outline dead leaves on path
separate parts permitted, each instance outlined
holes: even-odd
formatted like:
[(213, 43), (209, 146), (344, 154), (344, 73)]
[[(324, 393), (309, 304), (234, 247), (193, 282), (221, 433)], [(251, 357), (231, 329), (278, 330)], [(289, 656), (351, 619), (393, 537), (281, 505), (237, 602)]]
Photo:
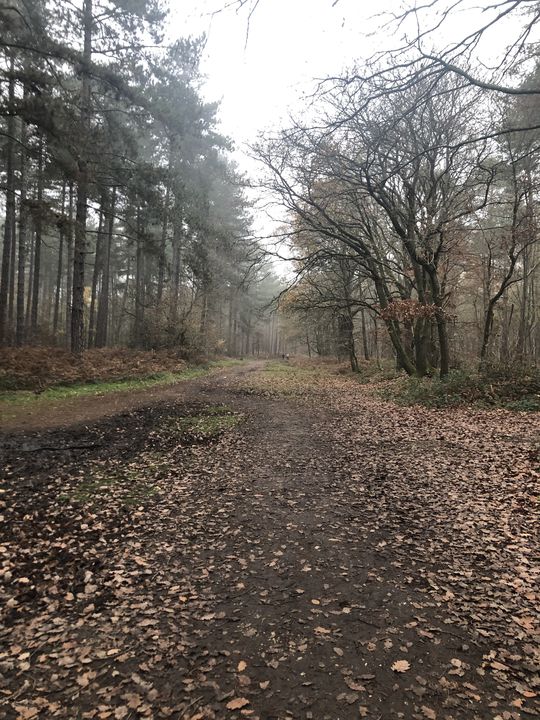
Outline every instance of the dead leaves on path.
[[(83, 720), (133, 720), (137, 717), (213, 720), (259, 717), (262, 708), (275, 707), (279, 716), (365, 718), (402, 712), (405, 702), (416, 720), (474, 720), (486, 711), (505, 720), (524, 718), (537, 699), (537, 565), (533, 547), (535, 513), (529, 424), (518, 418), (512, 428), (502, 428), (499, 415), (400, 409), (358, 394), (346, 379), (321, 377), (315, 381), (320, 407), (261, 403), (254, 389), (245, 401), (258, 418), (251, 437), (223, 436), (211, 447), (203, 442), (188, 448), (160, 434), (158, 417), (149, 418), (144, 430), (151, 444), (133, 459), (132, 448), (138, 435), (125, 420), (125, 448), (114, 457), (97, 459), (99, 483), (74, 461), (68, 469), (51, 457), (37, 490), (11, 483), (8, 542), (0, 551), (5, 606), (10, 640), (0, 659), (0, 692), (22, 719), (73, 718), (73, 707), (81, 708)], [(304, 402), (311, 390), (297, 378), (292, 396)], [(84, 488), (84, 498), (72, 499), (76, 489)], [(143, 493), (149, 478), (155, 494)], [(259, 382), (252, 374), (248, 390)], [(125, 472), (119, 486), (116, 472)]]

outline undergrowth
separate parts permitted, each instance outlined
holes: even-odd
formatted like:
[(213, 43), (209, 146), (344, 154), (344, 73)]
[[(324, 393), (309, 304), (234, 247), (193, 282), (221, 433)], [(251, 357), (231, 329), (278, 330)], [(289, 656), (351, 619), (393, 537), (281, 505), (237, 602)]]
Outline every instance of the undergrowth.
[[(107, 384), (124, 383), (140, 379), (149, 380), (163, 378), (186, 371), (188, 363), (181, 351), (171, 350), (144, 351), (125, 348), (105, 348), (87, 350), (79, 358), (62, 348), (40, 347), (0, 348), (0, 392), (32, 391), (40, 393), (50, 388), (61, 386), (80, 386), (100, 383)], [(189, 366), (214, 365), (202, 358), (191, 358)], [(220, 359), (217, 364), (224, 367), (236, 364), (237, 360)]]
[(421, 404), (430, 407), (444, 408), (461, 406), (467, 404), (482, 407), (498, 407), (518, 411), (540, 411), (540, 369), (505, 369), (489, 367), (480, 372), (469, 372), (461, 370), (453, 370), (444, 378), (402, 378), (381, 390), (383, 396), (404, 405)]
[[(70, 384), (53, 384), (48, 387), (31, 390), (0, 390), (0, 404), (5, 403), (10, 406), (59, 401), (74, 398), (106, 395), (110, 393), (143, 390), (165, 385), (169, 385), (203, 376), (215, 369), (232, 366), (241, 362), (236, 360), (224, 360), (222, 361), (213, 361), (197, 367), (187, 367), (184, 363), (180, 363), (178, 371), (165, 371), (148, 374), (141, 377), (127, 377), (110, 380), (91, 380)], [(129, 367), (125, 372), (129, 373)]]

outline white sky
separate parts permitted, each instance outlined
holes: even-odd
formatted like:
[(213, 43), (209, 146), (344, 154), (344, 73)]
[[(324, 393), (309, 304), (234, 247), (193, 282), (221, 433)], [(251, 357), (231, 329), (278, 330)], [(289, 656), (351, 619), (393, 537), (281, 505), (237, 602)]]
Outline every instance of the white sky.
[[(255, 139), (262, 130), (281, 124), (290, 109), (297, 112), (302, 106), (301, 97), (313, 87), (312, 80), (334, 74), (381, 49), (396, 47), (400, 40), (381, 31), (382, 15), (403, 6), (411, 7), (415, 0), (260, 0), (252, 15), (247, 39), (250, 0), (237, 12), (234, 0), (170, 0), (171, 14), (171, 35), (178, 36), (206, 34), (208, 39), (203, 58), (202, 69), (207, 78), (204, 93), (208, 100), (220, 100), (220, 120), (223, 131), (235, 140), (240, 149), (242, 143)], [(447, 43), (454, 33), (460, 37), (490, 15), (480, 10), (491, 3), (464, 0), (463, 4), (444, 25), (440, 40)], [(515, 20), (505, 18), (487, 38), (489, 52), (494, 47), (498, 56), (515, 31)], [(241, 153), (237, 153), (237, 158), (243, 165)]]
[[(207, 79), (202, 92), (209, 101), (220, 101), (219, 119), (222, 132), (232, 138), (236, 146), (234, 157), (240, 168), (253, 178), (259, 169), (244, 151), (247, 143), (256, 139), (264, 130), (286, 125), (288, 113), (298, 114), (303, 108), (302, 98), (313, 89), (313, 79), (336, 74), (380, 50), (399, 47), (401, 38), (391, 37), (381, 29), (381, 13), (388, 13), (403, 6), (411, 7), (413, 0), (260, 0), (252, 15), (247, 36), (250, 1), (237, 12), (234, 8), (234, 0), (171, 0), (171, 36), (196, 36), (204, 33), (208, 36), (201, 68)], [(463, 10), (453, 14), (441, 30), (440, 44), (450, 42), (453, 35), (460, 38), (487, 16), (480, 8), (491, 3), (474, 0), (464, 0)], [(509, 19), (497, 25), (484, 42), (484, 57), (491, 60), (500, 56), (507, 42), (515, 35), (516, 21)], [(256, 232), (268, 232), (268, 222), (259, 215), (256, 222)]]
[(202, 68), (207, 77), (204, 92), (208, 100), (221, 100), (220, 119), (223, 130), (239, 144), (256, 138), (263, 129), (280, 124), (281, 118), (286, 118), (288, 109), (300, 107), (299, 99), (310, 87), (312, 79), (338, 72), (360, 56), (371, 54), (375, 46), (364, 38), (370, 16), (384, 5), (396, 4), (391, 0), (379, 0), (376, 6), (361, 0), (341, 0), (332, 8), (333, 0), (261, 0), (252, 15), (246, 44), (249, 10), (246, 6), (238, 12), (231, 8), (212, 16), (210, 11), (225, 5), (228, 0), (179, 0), (173, 7), (173, 33), (180, 35), (206, 33), (208, 37)]
[[(377, 5), (361, 0), (341, 0), (333, 7), (334, 0), (260, 0), (249, 21), (249, 3), (238, 11), (225, 5), (232, 0), (170, 0), (172, 18), (171, 35), (178, 36), (206, 34), (207, 40), (201, 69), (206, 77), (203, 93), (207, 100), (221, 102), (218, 116), (222, 132), (233, 140), (236, 148), (233, 156), (240, 169), (253, 179), (257, 177), (261, 167), (249, 157), (247, 145), (256, 139), (265, 130), (286, 125), (288, 113), (301, 111), (303, 97), (313, 89), (313, 79), (339, 73), (361, 57), (368, 57), (380, 47), (381, 37), (368, 41), (366, 34), (381, 23), (372, 16), (397, 4), (399, 0), (378, 0)], [(254, 231), (256, 235), (270, 235), (282, 221), (280, 209), (269, 208), (254, 190), (248, 195), (256, 204), (259, 199), (264, 208), (255, 206)], [(225, 7), (224, 11), (213, 14), (214, 10)]]

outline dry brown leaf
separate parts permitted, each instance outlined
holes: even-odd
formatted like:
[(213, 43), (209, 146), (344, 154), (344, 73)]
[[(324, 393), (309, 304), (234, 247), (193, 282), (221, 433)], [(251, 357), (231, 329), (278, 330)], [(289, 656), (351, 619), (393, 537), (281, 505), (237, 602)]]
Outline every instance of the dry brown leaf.
[(249, 700), (245, 698), (235, 698), (226, 704), (227, 709), (233, 710), (240, 709), (244, 707), (249, 704)]
[(39, 708), (35, 707), (29, 707), (17, 705), (15, 707), (16, 712), (18, 713), (17, 720), (30, 720), (37, 717), (39, 713)]
[(410, 669), (410, 665), (408, 661), (406, 660), (399, 660), (397, 661), (396, 661), (392, 664), (391, 669), (396, 672), (402, 673), (407, 671)]
[(362, 685), (361, 684), (347, 678), (345, 680), (345, 684), (352, 690), (358, 692), (365, 692), (366, 688)]

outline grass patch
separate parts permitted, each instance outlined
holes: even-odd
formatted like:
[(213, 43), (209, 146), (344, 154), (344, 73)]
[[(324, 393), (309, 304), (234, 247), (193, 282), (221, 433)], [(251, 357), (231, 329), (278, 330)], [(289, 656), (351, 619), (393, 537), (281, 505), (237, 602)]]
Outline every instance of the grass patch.
[(323, 388), (330, 378), (336, 378), (339, 369), (337, 365), (301, 359), (288, 361), (270, 361), (261, 369), (242, 378), (241, 389), (247, 395), (259, 395), (270, 398), (280, 396), (308, 396), (316, 394), (319, 389)]
[(210, 361), (208, 364), (209, 367), (214, 368), (226, 368), (241, 365), (245, 363), (245, 360), (235, 359), (220, 359), (222, 360)]
[(185, 435), (202, 439), (209, 439), (220, 435), (224, 432), (233, 428), (241, 421), (242, 417), (240, 414), (235, 414), (228, 406), (209, 406), (200, 414), (186, 416), (179, 418), (171, 418), (165, 421), (162, 427), (165, 432), (175, 434)]
[(241, 363), (238, 361), (215, 361), (202, 366), (186, 368), (179, 372), (159, 372), (140, 378), (128, 378), (109, 381), (90, 382), (50, 387), (37, 395), (34, 391), (20, 390), (16, 391), (0, 392), (0, 404), (5, 403), (9, 406), (33, 405), (37, 403), (43, 403), (67, 400), (75, 398), (99, 396), (117, 392), (121, 392), (143, 390), (166, 385), (170, 385), (204, 376), (210, 373), (215, 369)]
[(143, 478), (147, 475), (147, 469), (143, 466), (137, 469), (129, 468), (124, 470), (117, 468), (104, 475), (96, 472), (89, 475), (83, 480), (69, 493), (65, 493), (59, 496), (59, 500), (65, 502), (72, 502), (84, 505), (115, 501), (126, 506), (132, 506), (139, 505), (158, 493), (157, 487)]

